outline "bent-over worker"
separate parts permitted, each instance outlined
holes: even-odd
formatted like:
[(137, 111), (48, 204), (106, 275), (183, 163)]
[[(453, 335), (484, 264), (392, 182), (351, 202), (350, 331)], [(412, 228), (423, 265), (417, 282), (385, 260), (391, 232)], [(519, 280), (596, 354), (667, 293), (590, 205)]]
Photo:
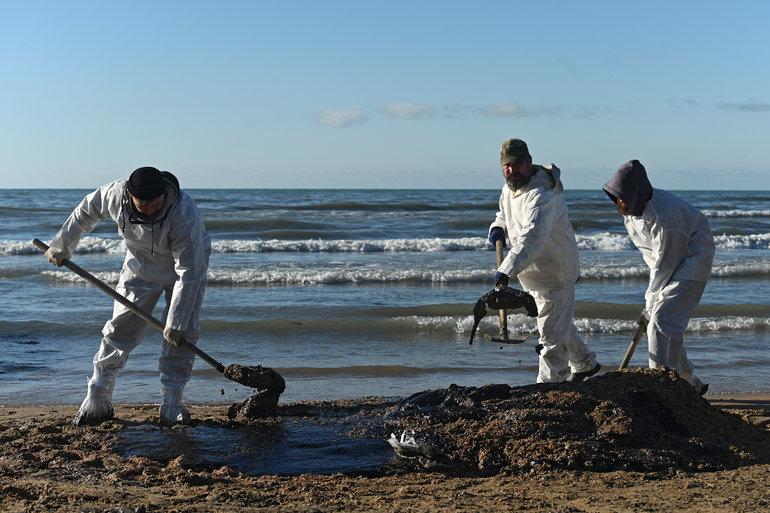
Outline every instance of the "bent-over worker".
[(640, 251), (650, 270), (649, 284), (645, 294), (645, 306), (642, 313), (648, 321), (647, 333), (650, 368), (668, 367), (674, 369), (700, 393), (705, 393), (708, 386), (695, 376), (684, 347), (684, 334), (694, 309), (701, 299), (706, 283), (710, 277), (715, 247), (709, 224), (703, 213), (682, 199), (666, 191), (652, 187), (644, 167), (638, 160), (631, 160), (620, 167), (602, 188), (617, 206), (631, 240)]
[[(134, 171), (127, 180), (114, 181), (87, 195), (74, 210), (51, 242), (45, 257), (58, 266), (75, 251), (83, 233), (91, 232), (100, 220), (109, 218), (115, 222), (127, 249), (116, 290), (147, 312), (151, 313), (162, 294), (166, 297), (164, 339), (159, 364), (162, 393), (160, 420), (162, 424), (189, 423), (191, 417), (182, 404), (182, 394), (193, 367), (194, 353), (179, 345), (182, 338), (193, 344), (197, 342), (200, 330), (199, 313), (204, 295), (211, 244), (199, 211), (190, 196), (180, 189), (177, 179), (170, 173), (151, 167), (143, 167)], [(122, 304), (115, 302), (112, 317), (103, 327), (101, 344), (93, 359), (93, 374), (88, 381), (87, 394), (74, 420), (75, 425), (100, 422), (113, 416), (111, 400), (119, 370), (124, 367), (130, 353), (142, 340), (147, 323)]]

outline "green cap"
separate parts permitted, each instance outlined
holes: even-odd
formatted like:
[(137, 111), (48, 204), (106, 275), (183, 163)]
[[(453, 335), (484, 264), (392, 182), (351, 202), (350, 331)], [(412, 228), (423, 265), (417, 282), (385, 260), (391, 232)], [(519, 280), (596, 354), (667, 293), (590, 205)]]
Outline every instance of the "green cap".
[(526, 143), (520, 139), (509, 139), (502, 143), (500, 155), (500, 165), (510, 164), (514, 165), (528, 159), (530, 156)]

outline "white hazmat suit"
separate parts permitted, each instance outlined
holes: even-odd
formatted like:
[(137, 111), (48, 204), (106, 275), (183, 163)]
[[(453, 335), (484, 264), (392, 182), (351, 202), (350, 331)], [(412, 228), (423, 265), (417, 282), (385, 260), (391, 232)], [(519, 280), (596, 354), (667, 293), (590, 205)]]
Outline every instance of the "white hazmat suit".
[[(151, 219), (143, 221), (133, 213), (125, 180), (116, 181), (103, 186), (85, 197), (72, 213), (50, 243), (51, 249), (68, 257), (76, 248), (83, 233), (91, 232), (100, 220), (111, 219), (118, 224), (118, 233), (125, 239), (127, 251), (116, 290), (147, 312), (152, 312), (161, 295), (165, 295), (166, 307), (163, 316), (166, 326), (182, 332), (185, 339), (194, 344), (199, 338), (200, 324), (199, 315), (205, 288), (211, 245), (199, 211), (191, 198), (167, 178), (164, 207)], [(103, 328), (101, 345), (93, 359), (93, 376), (89, 379), (87, 395), (75, 421), (96, 422), (112, 416), (111, 398), (118, 372), (125, 365), (130, 353), (142, 340), (147, 323), (116, 301), (112, 317)], [(188, 350), (175, 346), (164, 339), (159, 365), (162, 388), (161, 421), (168, 424), (186, 420), (187, 413), (181, 405), (182, 393), (192, 370), (194, 354)]]
[(578, 250), (574, 233), (569, 220), (559, 170), (554, 164), (547, 166), (533, 166), (534, 174), (526, 185), (514, 190), (507, 185), (503, 186), (495, 220), (489, 229), (502, 228), (505, 232), (511, 248), (497, 271), (512, 277), (516, 276), (524, 290), (534, 296), (538, 309), (537, 325), (540, 335), (539, 370), (537, 382), (557, 382), (567, 380), (571, 370), (574, 374), (589, 372), (597, 366), (595, 354), (586, 346), (574, 324), (575, 284), (580, 274)]
[(705, 391), (703, 383), (693, 373), (693, 368), (687, 357), (683, 342), (684, 334), (694, 309), (699, 302), (711, 273), (715, 245), (707, 219), (699, 210), (680, 198), (663, 190), (652, 188), (642, 165), (637, 161), (631, 161), (619, 169), (603, 189), (610, 197), (622, 199), (630, 208), (630, 214), (623, 216), (625, 226), (631, 240), (640, 251), (650, 270), (649, 284), (645, 294), (645, 315), (649, 321), (647, 330), (649, 364), (650, 368), (668, 367), (674, 369), (698, 391)]

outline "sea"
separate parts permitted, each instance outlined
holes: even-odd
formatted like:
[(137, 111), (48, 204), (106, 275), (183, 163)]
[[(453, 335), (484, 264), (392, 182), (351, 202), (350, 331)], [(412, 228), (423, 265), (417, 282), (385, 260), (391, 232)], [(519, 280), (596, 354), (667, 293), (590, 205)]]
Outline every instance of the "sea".
[[(472, 346), (468, 344), (475, 300), (492, 288), (496, 254), (485, 237), (498, 205), (499, 190), (308, 190), (188, 189), (202, 212), (213, 246), (202, 316), (201, 348), (222, 363), (270, 366), (285, 376), (287, 387), (281, 401), (322, 400), (377, 396), (397, 397), (450, 385), (527, 384), (535, 382), (537, 369), (535, 321), (514, 310), (507, 317), (511, 335), (530, 338), (518, 345), (494, 343), (480, 336)], [(88, 190), (4, 190), (0, 190), (0, 404), (72, 404), (82, 401), (104, 323), (111, 316), (112, 299), (65, 268), (53, 267), (30, 242), (34, 237), (48, 242)], [(718, 245), (712, 275), (686, 334), (687, 353), (711, 393), (769, 392), (770, 382), (770, 191), (673, 191), (706, 213)], [(602, 191), (570, 190), (565, 193), (581, 256), (581, 278), (576, 287), (575, 323), (607, 372), (618, 367), (635, 330), (634, 319), (641, 308), (649, 270), (623, 230), (622, 219)], [(149, 328), (144, 341), (131, 355), (119, 377), (113, 400), (128, 403), (159, 402), (158, 360), (162, 338)], [(126, 252), (113, 221), (104, 221), (84, 238), (71, 260), (114, 287)], [(226, 379), (198, 358), (184, 396), (188, 402), (201, 404), (242, 401), (251, 391)], [(498, 334), (498, 316), (492, 311), (481, 323), (480, 334)], [(648, 364), (644, 340), (633, 357), (632, 367)]]

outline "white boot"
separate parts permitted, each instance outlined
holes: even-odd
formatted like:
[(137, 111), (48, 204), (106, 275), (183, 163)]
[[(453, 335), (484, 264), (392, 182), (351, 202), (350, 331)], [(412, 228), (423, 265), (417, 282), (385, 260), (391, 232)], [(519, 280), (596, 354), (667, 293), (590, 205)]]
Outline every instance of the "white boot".
[(97, 385), (92, 377), (88, 384), (87, 394), (73, 420), (73, 424), (77, 426), (92, 425), (100, 423), (113, 417), (114, 413), (111, 403), (111, 399), (114, 386), (114, 381), (105, 384)]
[(164, 386), (162, 394), (162, 402), (160, 408), (160, 424), (164, 426), (171, 426), (175, 424), (183, 424), (187, 425), (191, 424), (191, 417), (189, 412), (182, 404), (182, 396), (183, 386)]

